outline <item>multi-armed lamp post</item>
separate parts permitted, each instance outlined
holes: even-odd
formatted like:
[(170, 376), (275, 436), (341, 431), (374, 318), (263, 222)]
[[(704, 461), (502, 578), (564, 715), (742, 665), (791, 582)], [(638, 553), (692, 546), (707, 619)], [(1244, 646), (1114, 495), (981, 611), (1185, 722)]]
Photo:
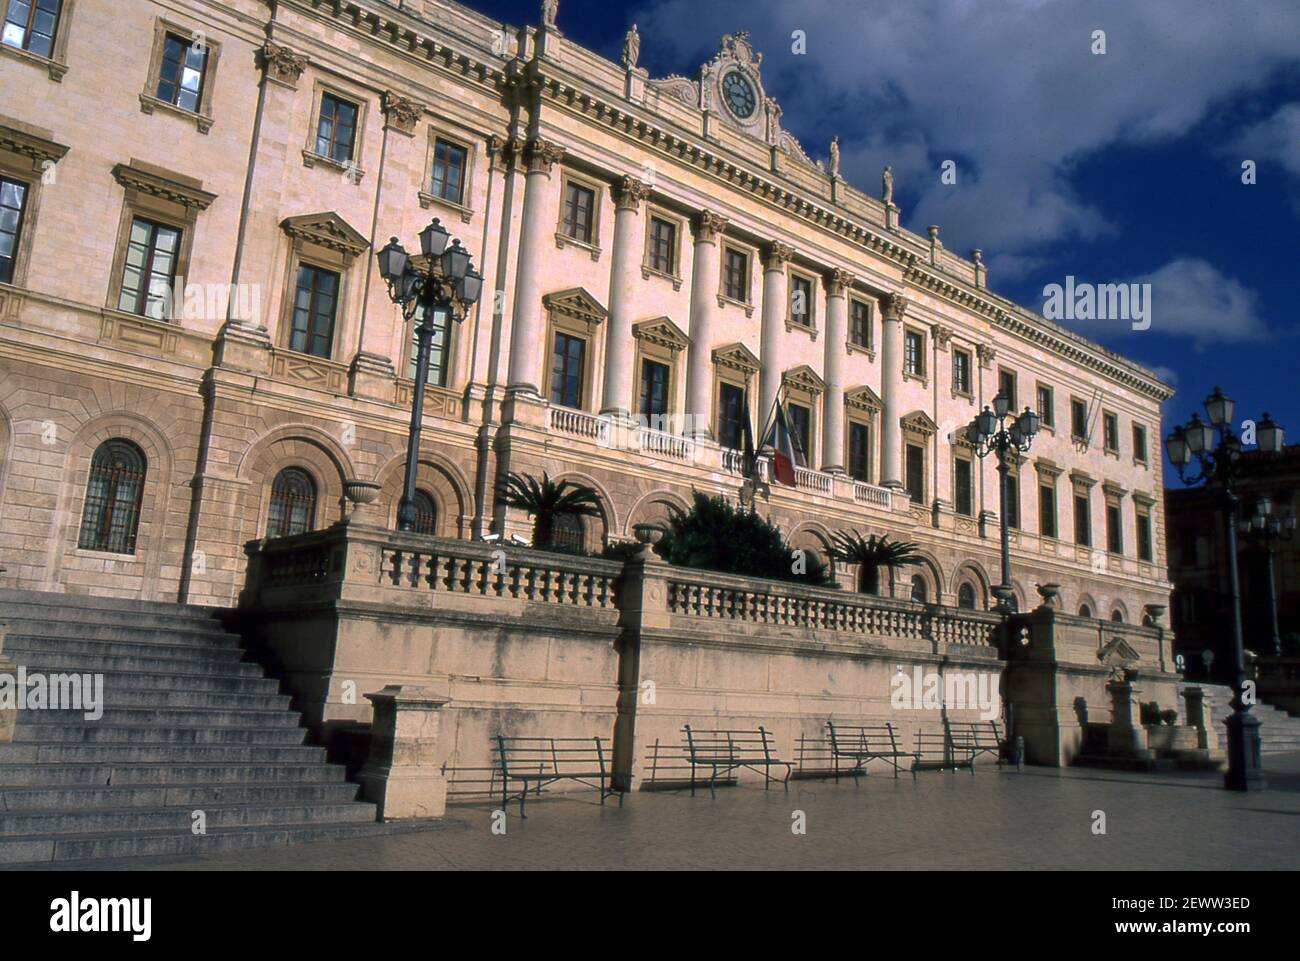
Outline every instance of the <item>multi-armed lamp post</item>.
[(415, 488), (424, 399), (432, 337), (436, 328), (435, 319), (441, 310), (459, 323), (481, 294), (482, 276), (472, 268), (470, 253), (457, 240), (449, 247), (450, 236), (436, 218), (420, 233), (421, 257), (411, 258), (395, 237), (378, 254), (379, 268), (392, 300), (401, 307), (405, 320), (409, 322), (420, 312), (420, 319), (415, 329), (417, 337), (417, 358), (403, 492), (398, 511), (398, 528), (403, 531), (413, 531), (416, 525)]
[(993, 400), (993, 410), (986, 405), (966, 429), (966, 435), (981, 459), (995, 452), (998, 462), (1000, 505), (1001, 558), (1001, 583), (992, 590), (997, 599), (997, 609), (1004, 614), (1012, 612), (1014, 592), (1011, 586), (1008, 519), (1007, 510), (1009, 467), (1008, 461), (1011, 455), (1027, 452), (1040, 428), (1040, 416), (1028, 407), (1018, 415), (1013, 414), (1009, 397), (1000, 391)]
[[(1208, 424), (1195, 413), (1185, 426), (1176, 427), (1165, 440), (1168, 457), (1186, 486), (1204, 485), (1219, 495), (1218, 500), (1225, 513), (1228, 569), (1234, 644), (1234, 686), (1233, 713), (1226, 721), (1228, 741), (1228, 770), (1225, 776), (1225, 788), (1241, 791), (1261, 789), (1265, 786), (1261, 768), (1259, 721), (1250, 712), (1250, 705), (1245, 701), (1246, 677), (1237, 557), (1237, 520), (1238, 498), (1233, 485), (1239, 474), (1242, 444), (1233, 430), (1235, 403), (1217, 387), (1205, 402)], [(1261, 451), (1277, 455), (1283, 448), (1283, 429), (1266, 414), (1256, 425), (1256, 440)], [(1196, 460), (1197, 473), (1189, 478), (1186, 469)]]

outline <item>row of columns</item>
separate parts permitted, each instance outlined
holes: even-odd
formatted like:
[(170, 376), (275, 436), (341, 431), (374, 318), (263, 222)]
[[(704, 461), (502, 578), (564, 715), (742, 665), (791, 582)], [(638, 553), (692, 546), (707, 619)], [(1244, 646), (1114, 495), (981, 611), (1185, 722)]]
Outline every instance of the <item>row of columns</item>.
[[(509, 392), (539, 395), (547, 354), (541, 269), (553, 216), (548, 212), (549, 178), (565, 151), (549, 141), (534, 139), (525, 147), (526, 178), (509, 357)], [(639, 282), (640, 246), (645, 235), (641, 203), (650, 195), (648, 186), (634, 177), (624, 177), (614, 188), (615, 214), (601, 412), (623, 414), (631, 412), (633, 375), (632, 292)], [(697, 438), (712, 435), (713, 352), (720, 301), (720, 239), (730, 225), (726, 217), (705, 209), (695, 219), (686, 384), (688, 431)], [(848, 293), (857, 278), (842, 269), (832, 269), (825, 277), (826, 292), (822, 469), (831, 472), (844, 471), (844, 363), (848, 330)], [(789, 245), (774, 240), (762, 250), (762, 294), (758, 409), (751, 413), (761, 421), (772, 410), (781, 388), (780, 351), (788, 306), (788, 264), (795, 252)], [(903, 380), (903, 319), (908, 301), (899, 294), (887, 294), (882, 301), (881, 481), (888, 486), (902, 486), (900, 408)]]

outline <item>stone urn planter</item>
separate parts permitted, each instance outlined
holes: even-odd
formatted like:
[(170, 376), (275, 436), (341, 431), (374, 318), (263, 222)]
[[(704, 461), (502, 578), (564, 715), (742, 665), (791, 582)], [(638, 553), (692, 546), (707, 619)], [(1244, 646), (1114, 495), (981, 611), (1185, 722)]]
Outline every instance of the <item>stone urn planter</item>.
[(1048, 608), (1054, 609), (1059, 608), (1060, 602), (1060, 585), (1055, 583), (1037, 584), (1036, 591), (1042, 599), (1042, 606)]
[(375, 502), (382, 488), (379, 484), (357, 479), (345, 479), (344, 484), (344, 494), (351, 507), (350, 516), (365, 516), (367, 507)]
[(1166, 605), (1156, 604), (1148, 604), (1144, 606), (1145, 619), (1144, 617), (1144, 626), (1161, 626), (1160, 623), (1167, 609)]
[(648, 546), (652, 546), (662, 541), (666, 531), (661, 525), (653, 523), (639, 523), (633, 526), (633, 533), (636, 540), (640, 543)]

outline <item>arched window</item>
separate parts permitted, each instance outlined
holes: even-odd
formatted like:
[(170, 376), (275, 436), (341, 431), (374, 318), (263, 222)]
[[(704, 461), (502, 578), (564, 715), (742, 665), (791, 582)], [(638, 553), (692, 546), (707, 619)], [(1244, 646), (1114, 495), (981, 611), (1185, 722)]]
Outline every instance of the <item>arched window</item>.
[(267, 537), (279, 537), (311, 531), (314, 520), (317, 494), (315, 482), (305, 470), (297, 467), (289, 467), (280, 471), (273, 481), (267, 528)]
[(1078, 617), (1091, 618), (1093, 615), (1092, 611), (1089, 605), (1085, 603), (1079, 606)]
[(911, 600), (923, 603), (928, 603), (928, 589), (926, 581), (922, 575), (917, 574), (912, 576), (911, 581)]
[(976, 609), (976, 593), (973, 585), (968, 582), (963, 582), (959, 587), (957, 600), (959, 609), (973, 610)]
[(556, 514), (554, 521), (551, 546), (557, 549), (575, 552), (582, 552), (585, 548), (585, 532), (581, 516), (574, 514)]
[(94, 452), (88, 480), (78, 545), (80, 549), (125, 554), (134, 554), (147, 464), (145, 456), (138, 446), (124, 439), (111, 439), (101, 444)]
[(436, 534), (437, 512), (434, 500), (426, 491), (416, 489), (414, 497), (414, 503), (416, 514), (414, 532), (431, 536)]
[(1124, 623), (1124, 616), (1122, 610), (1118, 609), (1113, 610), (1110, 619), (1113, 622), (1120, 623)]

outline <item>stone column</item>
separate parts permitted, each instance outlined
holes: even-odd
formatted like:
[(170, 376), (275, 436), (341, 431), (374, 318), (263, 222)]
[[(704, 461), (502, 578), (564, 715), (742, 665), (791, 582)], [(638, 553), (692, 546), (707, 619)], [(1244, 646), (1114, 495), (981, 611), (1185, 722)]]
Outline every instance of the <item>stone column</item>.
[(529, 142), (525, 150), (527, 169), (516, 282), (516, 290), (510, 348), (509, 389), (511, 393), (527, 393), (540, 396), (546, 347), (542, 342), (545, 331), (543, 322), (541, 280), (548, 221), (547, 213), (549, 181), (554, 164), (563, 158), (564, 148), (545, 140), (537, 139)]
[(888, 294), (881, 300), (882, 320), (882, 339), (881, 362), (882, 366), (881, 457), (881, 481), (883, 486), (897, 488), (903, 487), (901, 426), (903, 377), (903, 320), (908, 304), (907, 298), (899, 294)]
[(649, 194), (648, 186), (635, 178), (626, 175), (615, 190), (616, 208), (605, 353), (605, 369), (602, 413), (629, 414), (632, 409), (633, 360), (634, 356), (632, 331), (631, 294), (639, 282), (637, 275), (638, 259), (636, 255), (641, 243), (642, 219), (640, 215), (640, 204)]
[(378, 692), (365, 695), (374, 707), (370, 755), (359, 776), (366, 798), (378, 805), (380, 820), (441, 817), (445, 813), (447, 787), (445, 778), (435, 760), (441, 710), (449, 701), (436, 695), (430, 689), (390, 685)]
[(720, 271), (719, 238), (726, 229), (729, 221), (708, 210), (703, 210), (696, 219), (691, 294), (689, 344), (687, 364), (687, 411), (690, 416), (687, 432), (694, 437), (712, 437), (712, 427), (710, 422), (712, 383), (712, 360), (714, 320), (719, 307), (717, 303)]
[[(794, 254), (792, 248), (780, 242), (771, 242), (763, 252), (764, 271), (760, 347), (760, 405), (756, 413), (760, 428), (770, 416), (780, 391), (781, 381), (781, 363), (779, 355), (781, 336), (788, 309), (788, 288), (786, 265)], [(763, 443), (764, 438), (759, 438), (759, 445)]]
[(826, 384), (823, 408), (823, 427), (822, 470), (834, 474), (843, 473), (845, 448), (844, 421), (845, 416), (843, 371), (847, 349), (848, 303), (848, 291), (855, 281), (854, 275), (836, 268), (825, 279), (827, 294), (823, 376)]

